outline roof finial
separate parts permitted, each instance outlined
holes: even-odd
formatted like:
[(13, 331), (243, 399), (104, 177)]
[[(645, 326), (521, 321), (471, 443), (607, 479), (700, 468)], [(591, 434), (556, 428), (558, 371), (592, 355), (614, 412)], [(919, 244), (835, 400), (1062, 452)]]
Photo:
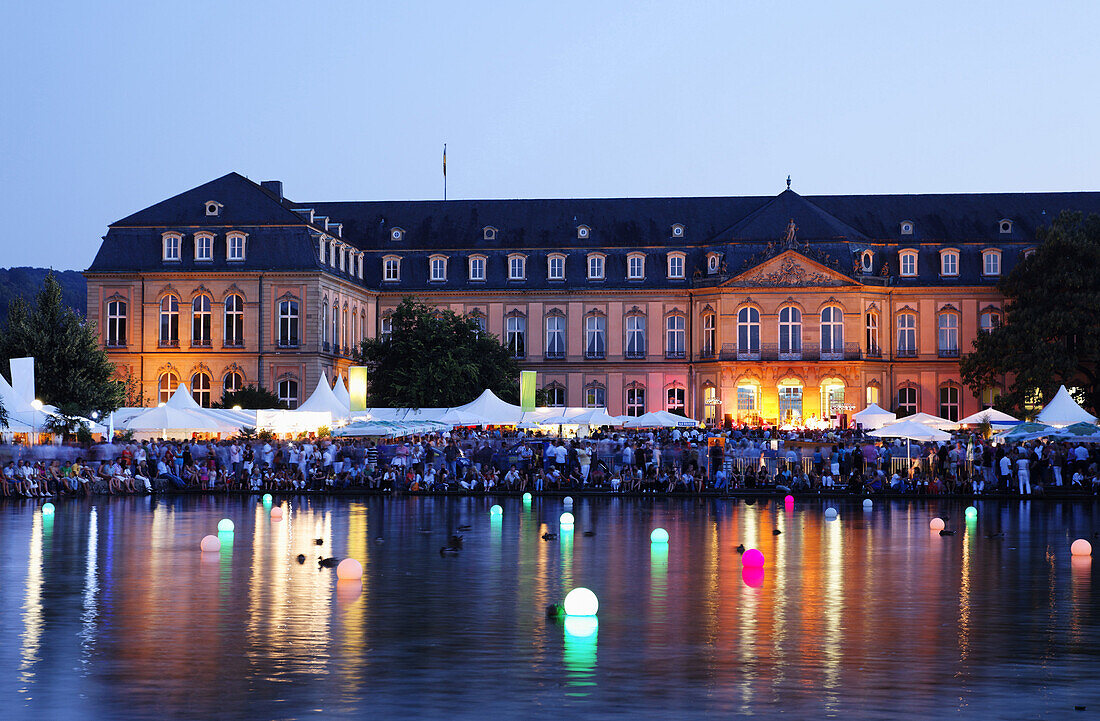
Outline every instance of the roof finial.
[(786, 186), (789, 191), (791, 187), (791, 177), (789, 174), (786, 179)]

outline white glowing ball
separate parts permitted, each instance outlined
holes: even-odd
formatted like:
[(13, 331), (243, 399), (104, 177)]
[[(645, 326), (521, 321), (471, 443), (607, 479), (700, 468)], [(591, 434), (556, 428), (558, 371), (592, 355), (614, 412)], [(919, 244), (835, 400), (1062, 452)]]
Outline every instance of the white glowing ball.
[(569, 512), (563, 512), (560, 516), (559, 521), (560, 525), (565, 526), (573, 526), (575, 521), (573, 514)]
[(528, 492), (525, 492), (522, 497), (523, 502), (526, 503), (530, 503), (532, 500), (532, 494)]
[(1092, 548), (1090, 542), (1085, 539), (1076, 539), (1071, 545), (1071, 554), (1074, 556), (1091, 556)]
[(345, 558), (337, 564), (336, 572), (337, 578), (341, 580), (357, 580), (362, 578), (363, 574), (363, 569), (361, 563), (355, 559), (351, 558)]
[(264, 494), (262, 497), (262, 502), (265, 504), (270, 504), (273, 502), (273, 498), (271, 494), (269, 492), (268, 494)]
[(55, 512), (55, 507), (53, 503), (48, 502), (42, 505), (41, 511), (43, 516), (53, 516)]
[(273, 520), (282, 520), (284, 513), (282, 507), (273, 507), (270, 512), (270, 518)]
[(490, 514), (494, 516), (502, 515), (503, 511), (502, 506), (495, 504), (490, 508)]
[(940, 517), (935, 517), (930, 521), (929, 526), (931, 530), (936, 531), (943, 530), (945, 527), (945, 523)]
[(201, 552), (218, 552), (221, 548), (221, 540), (216, 536), (212, 535), (208, 535), (203, 537), (200, 543)]
[(234, 522), (230, 519), (226, 518), (222, 518), (219, 522), (217, 527), (219, 532), (233, 532), (235, 528)]
[(563, 502), (566, 507), (570, 507), (572, 506), (574, 502), (572, 497), (568, 496), (566, 496), (563, 501)]
[(824, 514), (826, 518), (835, 518), (838, 514), (837, 509), (830, 507), (825, 510)]
[(873, 507), (873, 501), (870, 499), (864, 499), (863, 502), (863, 506), (865, 509), (869, 509)]
[(564, 600), (564, 604), (565, 613), (570, 616), (596, 616), (599, 605), (596, 595), (589, 589), (583, 587), (579, 587), (570, 591), (566, 596)]
[(652, 530), (650, 538), (651, 543), (667, 544), (669, 541), (669, 533), (664, 529), (659, 527)]

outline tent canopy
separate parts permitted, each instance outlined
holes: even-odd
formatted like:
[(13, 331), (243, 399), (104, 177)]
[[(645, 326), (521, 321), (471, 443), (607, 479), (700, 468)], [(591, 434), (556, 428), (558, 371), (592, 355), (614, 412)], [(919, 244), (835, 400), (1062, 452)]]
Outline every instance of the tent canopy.
[(336, 382), (333, 388), (333, 394), (342, 405), (345, 412), (347, 412), (350, 407), (350, 394), (341, 376), (336, 379)]
[(880, 428), (887, 423), (892, 422), (896, 420), (896, 414), (886, 410), (874, 403), (871, 403), (863, 410), (853, 415), (852, 420), (865, 428), (874, 429)]
[(959, 425), (976, 425), (987, 422), (993, 425), (1001, 425), (1014, 424), (1020, 421), (1008, 414), (992, 408), (987, 408), (964, 418), (959, 421)]
[(1053, 426), (1061, 427), (1080, 422), (1093, 423), (1098, 419), (1086, 411), (1074, 400), (1065, 385), (1061, 385), (1055, 396), (1037, 416), (1037, 422)]
[(619, 422), (616, 417), (609, 415), (605, 408), (594, 408), (575, 415), (570, 415), (568, 423), (573, 424), (595, 426), (609, 426), (618, 425)]
[(341, 403), (333, 392), (328, 382), (326, 375), (323, 371), (317, 385), (312, 395), (295, 410), (306, 412), (329, 412), (333, 418), (346, 418), (349, 414), (348, 406)]
[(957, 428), (959, 424), (951, 420), (926, 413), (920, 412), (900, 419), (895, 423), (900, 423), (904, 421), (917, 423), (931, 427), (940, 430), (949, 430)]
[(901, 438), (918, 441), (946, 441), (951, 439), (951, 435), (946, 432), (925, 424), (907, 419), (903, 419), (878, 430), (872, 431), (868, 435), (881, 438)]
[(523, 420), (523, 412), (520, 406), (507, 403), (495, 395), (490, 389), (486, 389), (478, 398), (464, 405), (456, 407), (452, 410), (468, 413), (481, 418), (484, 425), (514, 425)]
[(632, 418), (626, 420), (621, 424), (627, 428), (681, 427), (693, 427), (699, 424), (694, 420), (665, 411), (654, 411)]

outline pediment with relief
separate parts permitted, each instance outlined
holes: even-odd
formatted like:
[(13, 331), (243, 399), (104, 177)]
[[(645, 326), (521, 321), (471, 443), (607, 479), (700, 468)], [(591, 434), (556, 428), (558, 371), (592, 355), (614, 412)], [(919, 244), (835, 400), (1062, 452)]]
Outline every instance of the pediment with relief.
[(722, 285), (740, 287), (806, 287), (843, 286), (856, 284), (852, 279), (817, 262), (812, 260), (793, 250), (788, 250), (775, 257), (765, 261), (739, 274)]

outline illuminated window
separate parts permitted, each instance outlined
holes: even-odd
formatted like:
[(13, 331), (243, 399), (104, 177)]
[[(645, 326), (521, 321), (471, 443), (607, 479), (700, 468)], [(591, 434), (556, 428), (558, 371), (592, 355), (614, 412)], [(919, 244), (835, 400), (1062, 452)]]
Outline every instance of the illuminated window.
[(121, 347), (126, 345), (127, 327), (127, 304), (124, 300), (109, 301), (106, 305), (107, 329), (107, 347)]
[(279, 401), (283, 403), (291, 410), (296, 409), (298, 405), (299, 389), (298, 381), (291, 379), (285, 379), (278, 382), (278, 395)]
[(209, 375), (203, 372), (193, 374), (191, 381), (191, 391), (193, 398), (198, 405), (205, 408), (210, 407), (211, 401), (211, 392), (210, 394), (211, 381)]
[(821, 329), (821, 349), (822, 357), (831, 356), (835, 357), (843, 352), (844, 339), (843, 326), (843, 315), (841, 309), (835, 306), (828, 306), (822, 310), (820, 315)]
[(160, 306), (160, 346), (173, 346), (178, 344), (179, 338), (179, 306), (178, 299), (173, 295), (166, 295), (162, 300)]
[(211, 303), (209, 297), (200, 294), (192, 300), (192, 346), (209, 346), (211, 342)]
[(158, 386), (159, 404), (167, 403), (173, 393), (179, 384), (178, 378), (173, 372), (168, 372), (161, 375), (158, 380)]
[(639, 386), (635, 384), (626, 389), (626, 415), (633, 417), (638, 417), (645, 413), (646, 392), (644, 387)]

